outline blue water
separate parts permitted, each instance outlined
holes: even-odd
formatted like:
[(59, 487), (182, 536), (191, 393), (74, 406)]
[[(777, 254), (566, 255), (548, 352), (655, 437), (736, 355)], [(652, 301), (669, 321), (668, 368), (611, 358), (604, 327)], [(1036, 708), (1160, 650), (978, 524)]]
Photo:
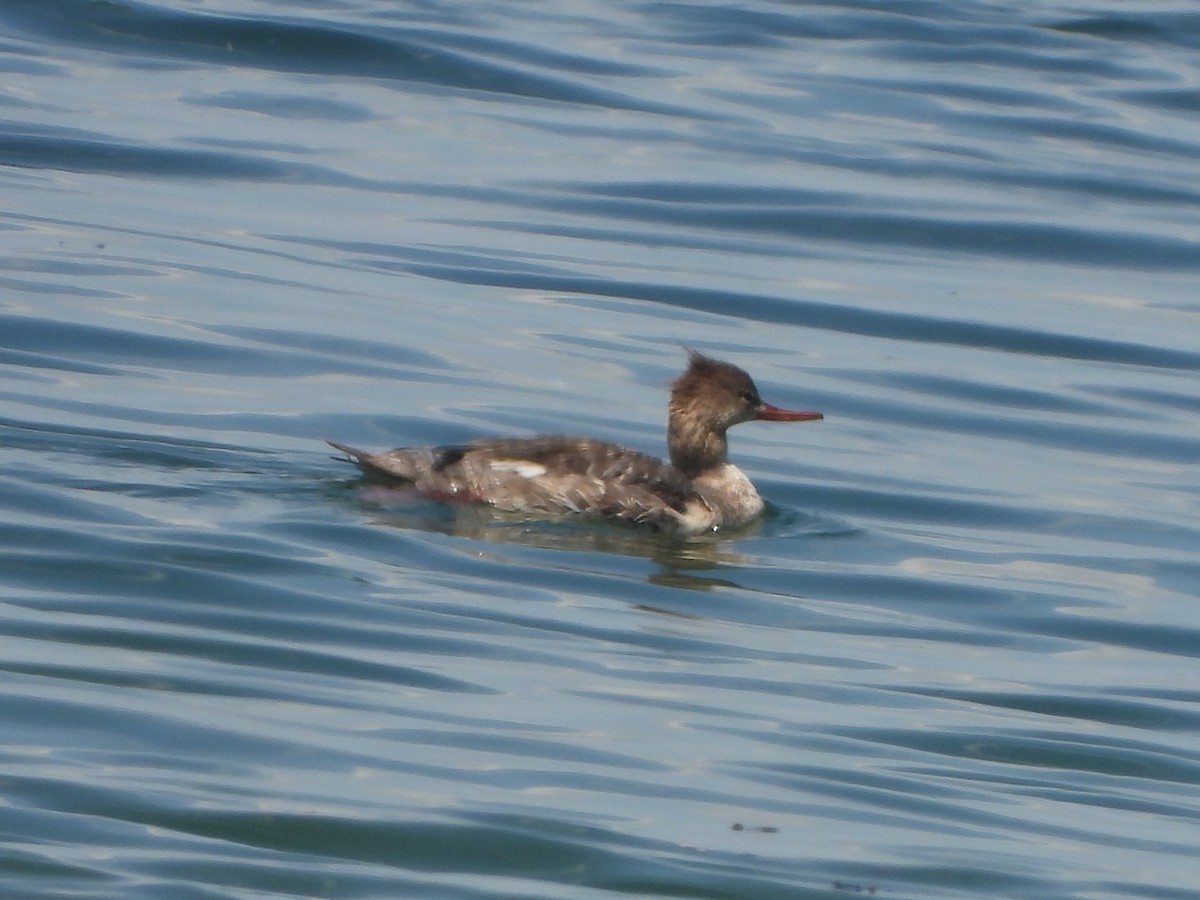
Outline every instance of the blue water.
[[(369, 1), (4, 0), (0, 15), (0, 887), (4, 898), (1045, 898), (1192, 898), (1200, 836), (1200, 188), (1200, 17), (1193, 3), (1047, 2), (422, 4)], [(770, 502), (755, 528), (684, 544), (614, 528), (522, 523), (424, 505), (380, 502), (321, 439), (377, 449), (497, 434), (584, 433), (661, 454), (665, 387), (684, 364), (681, 342), (749, 368), (769, 403), (824, 411), (823, 423), (737, 428), (732, 451)]]

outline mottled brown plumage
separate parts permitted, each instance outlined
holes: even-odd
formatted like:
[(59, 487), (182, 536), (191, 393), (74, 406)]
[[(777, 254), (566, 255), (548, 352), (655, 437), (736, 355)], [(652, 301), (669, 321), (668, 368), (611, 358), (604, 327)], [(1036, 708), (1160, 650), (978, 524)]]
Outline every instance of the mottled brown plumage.
[(726, 429), (747, 420), (798, 421), (822, 418), (820, 413), (786, 411), (764, 404), (751, 377), (738, 367), (693, 352), (689, 353), (689, 368), (673, 383), (668, 414), (668, 445), (671, 463), (618, 445), (593, 439), (549, 436), (487, 439), (460, 445), (429, 448), (404, 448), (373, 454), (330, 441), (331, 445), (353, 458), (368, 476), (410, 488), (437, 500), (488, 504), (499, 510), (552, 517), (585, 514), (685, 533), (698, 533), (744, 523), (760, 513), (764, 504), (749, 479), (727, 460)]

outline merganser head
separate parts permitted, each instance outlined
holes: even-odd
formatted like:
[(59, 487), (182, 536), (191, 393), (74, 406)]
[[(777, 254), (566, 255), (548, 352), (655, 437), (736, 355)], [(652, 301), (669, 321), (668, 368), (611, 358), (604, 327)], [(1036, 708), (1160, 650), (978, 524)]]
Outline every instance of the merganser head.
[(781, 421), (809, 421), (823, 418), (822, 413), (785, 410), (763, 402), (750, 375), (737, 366), (707, 357), (689, 349), (689, 367), (672, 383), (668, 421), (668, 444), (673, 464), (692, 478), (697, 473), (727, 462), (726, 430), (733, 425), (750, 420)]

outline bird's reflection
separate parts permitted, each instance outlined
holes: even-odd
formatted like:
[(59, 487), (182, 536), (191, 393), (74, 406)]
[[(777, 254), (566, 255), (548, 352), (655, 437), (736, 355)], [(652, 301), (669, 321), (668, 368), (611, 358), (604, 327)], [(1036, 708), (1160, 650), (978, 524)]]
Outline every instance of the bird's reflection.
[(762, 526), (759, 522), (729, 531), (685, 538), (607, 522), (573, 518), (557, 521), (498, 512), (485, 506), (434, 503), (410, 491), (371, 486), (359, 489), (356, 496), (372, 508), (371, 521), (390, 527), (428, 531), (481, 542), (578, 553), (597, 553), (647, 559), (659, 567), (647, 580), (653, 584), (692, 590), (708, 590), (719, 587), (736, 587), (734, 582), (715, 576), (718, 571), (743, 566), (751, 558), (735, 550), (735, 541), (758, 534)]

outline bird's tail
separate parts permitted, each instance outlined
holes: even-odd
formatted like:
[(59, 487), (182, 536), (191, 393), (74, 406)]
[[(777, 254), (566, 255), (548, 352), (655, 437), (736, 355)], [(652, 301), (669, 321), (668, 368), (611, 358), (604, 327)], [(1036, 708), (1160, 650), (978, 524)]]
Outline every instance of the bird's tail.
[(346, 455), (359, 466), (365, 476), (374, 480), (391, 483), (397, 482), (415, 484), (431, 470), (431, 451), (426, 449), (408, 450), (395, 450), (380, 454), (374, 454), (329, 440), (328, 444)]
[(341, 444), (331, 440), (326, 440), (326, 443), (345, 454), (355, 461), (361, 462), (370, 455), (366, 452), (346, 445)]

